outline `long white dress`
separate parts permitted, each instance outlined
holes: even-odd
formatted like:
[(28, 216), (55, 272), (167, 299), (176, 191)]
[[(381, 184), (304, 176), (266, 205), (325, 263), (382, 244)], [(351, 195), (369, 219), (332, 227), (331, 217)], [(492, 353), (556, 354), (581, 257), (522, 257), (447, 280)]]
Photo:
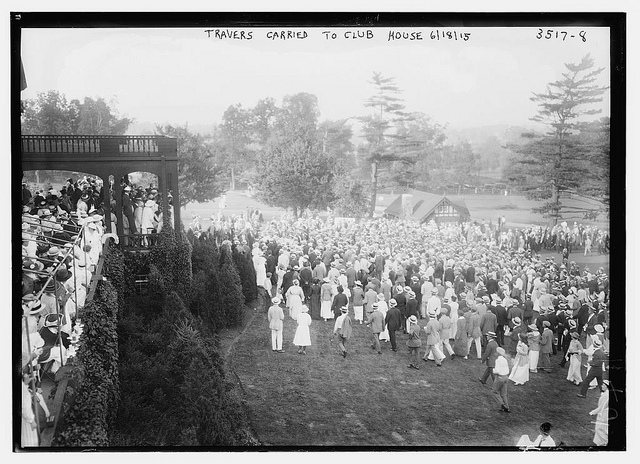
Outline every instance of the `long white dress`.
[[(387, 301), (381, 300), (383, 301), (378, 301), (378, 311), (382, 312), (383, 317), (383, 321), (386, 317), (386, 314), (388, 310), (388, 306), (386, 302)], [(385, 330), (379, 334), (379, 340), (384, 341), (389, 341), (389, 332), (385, 325)]]
[(525, 383), (529, 380), (529, 369), (528, 346), (524, 342), (519, 340), (516, 349), (516, 354), (513, 367), (509, 377), (516, 385), (521, 385)]
[(582, 353), (582, 347), (581, 343), (577, 340), (572, 340), (569, 347), (568, 351), (574, 353), (569, 356), (569, 367), (566, 379), (576, 384), (580, 384), (582, 381), (581, 369)]
[(21, 437), (21, 445), (24, 447), (35, 446), (39, 445), (38, 431), (32, 425), (36, 420), (33, 408), (33, 403), (31, 395), (27, 386), (23, 381), (22, 384), (22, 406)]
[(298, 325), (293, 340), (293, 344), (297, 346), (311, 346), (310, 333), (310, 329), (311, 319), (310, 315), (306, 312), (300, 312), (297, 317), (297, 321)]
[(601, 395), (598, 402), (598, 407), (590, 412), (590, 415), (596, 414), (595, 431), (593, 442), (598, 446), (606, 446), (608, 443), (608, 423), (609, 417), (608, 413), (609, 397), (609, 393), (607, 388)]
[(293, 285), (287, 290), (286, 297), (287, 306), (290, 311), (290, 317), (295, 320), (297, 320), (297, 318), (300, 313), (302, 307), (303, 291), (301, 287), (297, 285)]

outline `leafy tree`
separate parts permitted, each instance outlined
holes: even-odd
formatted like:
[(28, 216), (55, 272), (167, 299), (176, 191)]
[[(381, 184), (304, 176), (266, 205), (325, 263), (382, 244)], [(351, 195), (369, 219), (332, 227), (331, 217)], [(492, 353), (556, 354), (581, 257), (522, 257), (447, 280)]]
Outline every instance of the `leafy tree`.
[(253, 142), (257, 144), (261, 147), (264, 147), (272, 132), (275, 122), (275, 120), (278, 109), (273, 98), (266, 98), (261, 100), (260, 100), (252, 110), (252, 128)]
[(236, 173), (253, 164), (254, 153), (249, 149), (252, 133), (252, 111), (243, 109), (239, 103), (228, 107), (223, 116), (219, 131), (220, 153), (222, 157), (220, 164), (226, 167), (230, 176), (230, 189), (235, 190)]
[(334, 174), (334, 161), (330, 154), (322, 151), (317, 129), (319, 112), (317, 106), (317, 98), (312, 94), (301, 93), (291, 96), (286, 96), (274, 122), (274, 130), (265, 147), (258, 156), (257, 163), (258, 169), (254, 181), (258, 191), (258, 198), (270, 205), (291, 208), (296, 216), (307, 208), (325, 209), (335, 198), (331, 187)]
[(27, 99), (24, 103), (24, 111), (22, 115), (22, 133), (26, 135), (120, 135), (124, 134), (133, 120), (126, 117), (120, 117), (113, 103), (108, 105), (102, 98), (94, 99), (87, 97), (81, 102), (75, 99), (68, 102), (65, 96), (57, 91), (39, 92), (36, 99)]
[(562, 74), (562, 79), (548, 84), (546, 92), (533, 94), (531, 100), (539, 104), (538, 114), (530, 119), (548, 126), (548, 131), (544, 134), (530, 133), (522, 135), (530, 141), (522, 146), (512, 146), (513, 151), (521, 156), (516, 161), (522, 165), (522, 173), (529, 182), (523, 187), (527, 197), (544, 203), (532, 211), (543, 213), (554, 225), (562, 215), (561, 192), (571, 189), (577, 189), (589, 175), (589, 166), (584, 161), (585, 147), (576, 135), (582, 117), (598, 114), (601, 110), (591, 108), (591, 105), (602, 101), (602, 96), (608, 88), (594, 83), (604, 68), (594, 69), (594, 60), (587, 54), (579, 64), (565, 63), (567, 71)]
[(57, 91), (39, 92), (36, 99), (28, 99), (24, 101), (24, 111), (21, 119), (22, 135), (67, 135), (75, 133), (74, 130), (77, 124), (78, 110), (76, 106), (69, 103), (64, 95)]
[(207, 139), (198, 133), (192, 133), (187, 126), (157, 125), (156, 134), (178, 138), (178, 165), (181, 207), (191, 202), (206, 202), (214, 199), (223, 193), (223, 189), (220, 184), (222, 169), (213, 162), (215, 158), (212, 147), (207, 143)]
[(116, 110), (110, 106), (101, 98), (94, 100), (86, 96), (81, 104), (77, 99), (71, 102), (78, 110), (76, 134), (109, 135), (121, 135), (125, 133), (133, 120), (125, 117), (120, 118)]
[(225, 310), (225, 317), (227, 326), (236, 326), (242, 324), (242, 310), (244, 306), (244, 297), (242, 291), (242, 287), (241, 280), (233, 259), (230, 242), (225, 241), (220, 248), (219, 264), (217, 271), (218, 280), (220, 287), (220, 298), (219, 302)]
[(352, 175), (347, 172), (340, 175), (335, 178), (335, 193), (337, 197), (336, 201), (332, 205), (334, 212), (338, 215), (344, 217), (351, 217), (360, 218), (368, 215), (368, 207), (369, 197), (366, 182)]
[(610, 202), (610, 120), (608, 116), (592, 122), (581, 124), (579, 127), (580, 132), (578, 137), (580, 150), (584, 153), (586, 162), (589, 167), (589, 173), (587, 178), (583, 179), (580, 189), (585, 195), (596, 197), (603, 202), (605, 211), (609, 214)]
[(381, 73), (375, 72), (370, 83), (374, 85), (375, 93), (365, 101), (365, 107), (370, 108), (375, 112), (359, 119), (363, 124), (363, 134), (368, 144), (366, 155), (366, 160), (371, 168), (371, 186), (370, 191), (371, 197), (369, 205), (369, 216), (373, 216), (375, 209), (377, 196), (379, 172), (380, 167), (396, 161), (411, 163), (413, 157), (400, 154), (395, 151), (391, 142), (394, 136), (394, 124), (404, 119), (406, 115), (403, 111), (405, 107), (401, 102), (401, 98), (397, 96), (401, 91), (394, 82), (394, 78), (383, 77)]

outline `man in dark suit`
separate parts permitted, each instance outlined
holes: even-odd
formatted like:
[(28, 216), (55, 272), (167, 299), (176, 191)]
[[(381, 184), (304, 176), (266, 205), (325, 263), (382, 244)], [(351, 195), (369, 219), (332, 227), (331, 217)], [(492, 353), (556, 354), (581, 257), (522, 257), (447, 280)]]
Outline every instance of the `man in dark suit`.
[(493, 311), (496, 315), (497, 321), (497, 327), (496, 331), (497, 337), (497, 342), (499, 346), (504, 346), (504, 338), (505, 326), (507, 323), (507, 311), (502, 304), (502, 301), (499, 297), (496, 301), (496, 305)]
[(396, 336), (396, 331), (403, 327), (403, 323), (401, 314), (397, 306), (396, 299), (390, 299), (388, 304), (389, 306), (385, 319), (385, 324), (387, 329), (388, 329), (391, 346), (392, 351), (397, 351)]
[(293, 284), (293, 283), (295, 272), (292, 267), (288, 266), (286, 273), (283, 275), (282, 288), (282, 293), (284, 302), (286, 303), (286, 295), (287, 291)]
[(311, 294), (311, 286), (313, 278), (311, 269), (308, 261), (304, 261), (303, 267), (300, 271), (300, 284), (304, 294), (305, 298), (305, 303), (309, 302)]
[(482, 355), (481, 362), (486, 364), (486, 368), (483, 376), (477, 379), (483, 384), (485, 384), (489, 376), (494, 380), (494, 376), (493, 369), (495, 366), (495, 361), (498, 356), (497, 350), (498, 346), (496, 339), (496, 334), (493, 332), (487, 332), (487, 344), (484, 351)]

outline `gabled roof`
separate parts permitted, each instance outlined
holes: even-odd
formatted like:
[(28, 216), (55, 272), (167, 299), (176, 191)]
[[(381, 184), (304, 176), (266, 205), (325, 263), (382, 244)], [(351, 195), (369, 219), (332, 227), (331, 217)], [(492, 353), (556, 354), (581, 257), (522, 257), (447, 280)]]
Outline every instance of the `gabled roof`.
[[(447, 201), (459, 212), (461, 216), (469, 216), (469, 211), (463, 197), (455, 196), (443, 196), (417, 190), (410, 190), (403, 193), (413, 195), (413, 213), (410, 219), (422, 222), (430, 216), (438, 206)], [(391, 216), (400, 217), (402, 214), (402, 193), (384, 210), (384, 213)]]

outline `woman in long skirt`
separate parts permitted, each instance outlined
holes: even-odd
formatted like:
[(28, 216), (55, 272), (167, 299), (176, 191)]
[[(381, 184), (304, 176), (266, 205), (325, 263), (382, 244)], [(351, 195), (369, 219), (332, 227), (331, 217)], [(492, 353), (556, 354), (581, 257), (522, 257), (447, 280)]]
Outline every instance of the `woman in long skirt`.
[(525, 334), (520, 334), (519, 340), (516, 349), (516, 354), (513, 367), (509, 377), (509, 379), (513, 381), (515, 385), (522, 385), (529, 380), (529, 363), (527, 337)]
[(588, 413), (591, 415), (597, 414), (595, 424), (595, 431), (593, 441), (597, 446), (605, 446), (608, 444), (608, 440), (609, 400), (608, 381), (602, 385), (602, 392), (598, 402), (598, 407)]
[(528, 327), (530, 331), (527, 334), (529, 350), (529, 369), (531, 373), (537, 373), (537, 368), (539, 357), (539, 352), (540, 333), (537, 328), (536, 324), (530, 324)]
[(304, 296), (303, 290), (299, 285), (299, 281), (295, 279), (292, 286), (287, 290), (286, 297), (286, 304), (290, 311), (290, 317), (296, 321), (302, 307), (302, 303)]
[[(383, 314), (383, 321), (386, 317), (386, 314), (388, 310), (388, 306), (385, 300), (385, 297), (383, 293), (378, 293), (378, 310)], [(381, 341), (388, 342), (390, 339), (388, 328), (387, 329), (385, 325), (385, 330), (379, 334), (379, 340)]]
[(321, 319), (321, 287), (318, 279), (315, 279), (313, 284), (311, 288), (310, 309), (310, 316), (314, 319)]
[(583, 353), (582, 345), (579, 340), (579, 334), (576, 332), (571, 332), (571, 341), (566, 356), (570, 363), (567, 376), (567, 380), (578, 386), (582, 381), (581, 368), (582, 351)]
[(454, 344), (453, 348), (454, 352), (457, 356), (461, 356), (465, 359), (468, 359), (469, 350), (469, 346), (467, 342), (466, 324), (466, 320), (464, 314), (462, 310), (458, 310), (457, 328), (456, 333), (454, 339)]
[(302, 305), (300, 312), (297, 317), (297, 328), (294, 336), (293, 343), (294, 345), (299, 346), (298, 354), (306, 354), (306, 347), (311, 345), (310, 334), (310, 330), (311, 318), (308, 313), (309, 309), (306, 305)]
[(332, 289), (328, 278), (324, 278), (324, 281), (321, 287), (321, 318), (326, 321), (334, 317), (333, 313), (331, 309), (332, 303)]

